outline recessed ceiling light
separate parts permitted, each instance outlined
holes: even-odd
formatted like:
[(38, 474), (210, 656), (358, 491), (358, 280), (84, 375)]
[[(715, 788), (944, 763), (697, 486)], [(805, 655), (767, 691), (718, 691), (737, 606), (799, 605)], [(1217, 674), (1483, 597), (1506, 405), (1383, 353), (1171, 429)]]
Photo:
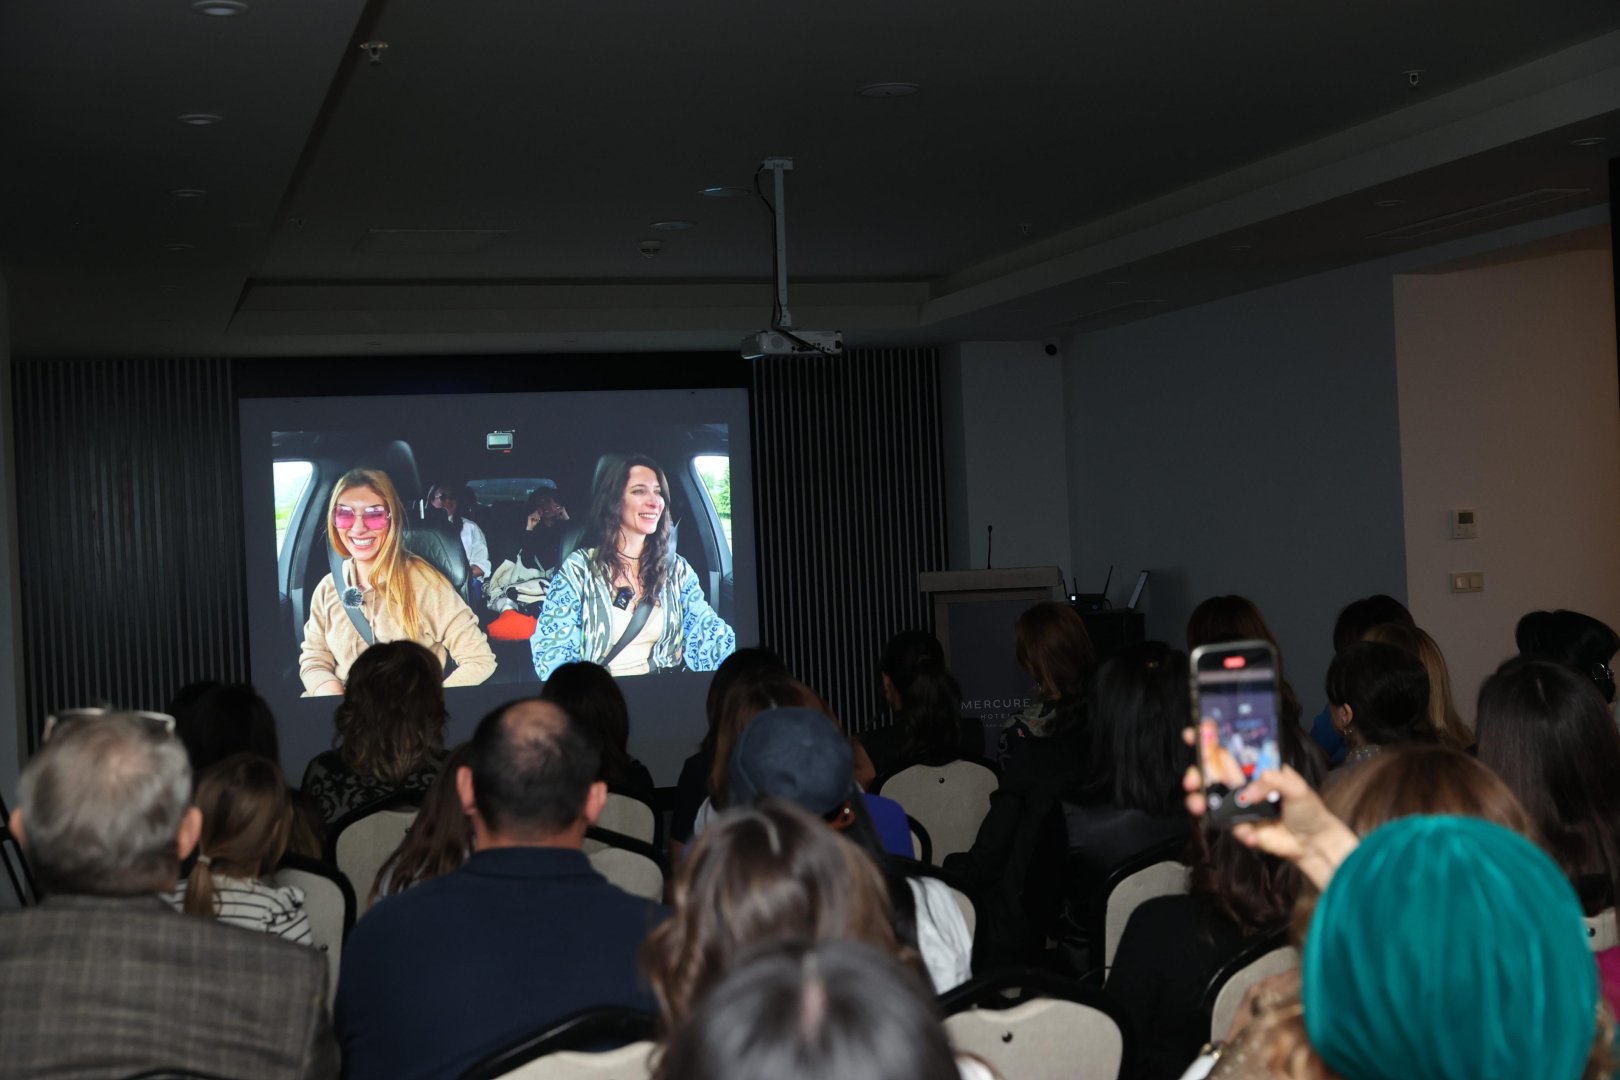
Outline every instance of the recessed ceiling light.
[(195, 0), (190, 6), (194, 12), (202, 15), (218, 17), (232, 17), (244, 14), (248, 11), (248, 5), (240, 0)]
[(207, 193), (204, 189), (194, 188), (178, 188), (173, 189), (169, 192), (172, 197), (180, 199), (195, 199), (204, 197)]
[(177, 116), (176, 121), (189, 126), (210, 126), (220, 123), (223, 119), (220, 115), (205, 113), (190, 113)]
[(179, 242), (171, 242), (163, 244), (164, 250), (172, 252), (180, 252), (193, 250), (195, 245), (189, 243)]
[(1397, 198), (1376, 200), (1372, 205), (1377, 208), (1391, 208), (1400, 206), (1405, 204), (1406, 200)]
[(689, 230), (695, 227), (696, 222), (689, 220), (665, 220), (651, 223), (649, 227), (655, 229), (667, 231), (680, 231)]
[(917, 84), (902, 82), (879, 82), (862, 87), (858, 92), (860, 96), (871, 98), (893, 98), (907, 96), (917, 93), (920, 88)]
[(730, 198), (745, 197), (753, 193), (748, 188), (732, 186), (714, 186), (705, 188), (700, 191), (701, 195), (708, 198)]
[(1607, 141), (1607, 138), (1603, 136), (1591, 136), (1572, 140), (1571, 145), (1583, 148), (1587, 148), (1599, 145)]

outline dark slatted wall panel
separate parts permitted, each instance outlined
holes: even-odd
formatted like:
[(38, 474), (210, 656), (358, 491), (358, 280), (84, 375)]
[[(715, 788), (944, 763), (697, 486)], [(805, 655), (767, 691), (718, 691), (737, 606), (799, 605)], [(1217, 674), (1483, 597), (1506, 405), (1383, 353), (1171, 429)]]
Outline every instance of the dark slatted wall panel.
[(198, 679), (242, 680), (246, 674), (241, 509), (236, 420), (228, 360), (141, 360), (22, 362), (14, 363), (19, 534), (25, 653), (25, 690), (32, 748), (41, 718), (52, 709), (92, 704), (161, 709), (179, 687)]
[(854, 731), (862, 731), (879, 711), (878, 659), (885, 640), (902, 629), (930, 627), (930, 611), (916, 584), (918, 572), (946, 568), (946, 536), (937, 349), (856, 350), (843, 358), (794, 358), (760, 361), (755, 374), (753, 430), (756, 448), (763, 642), (777, 649), (797, 675), (820, 691)]

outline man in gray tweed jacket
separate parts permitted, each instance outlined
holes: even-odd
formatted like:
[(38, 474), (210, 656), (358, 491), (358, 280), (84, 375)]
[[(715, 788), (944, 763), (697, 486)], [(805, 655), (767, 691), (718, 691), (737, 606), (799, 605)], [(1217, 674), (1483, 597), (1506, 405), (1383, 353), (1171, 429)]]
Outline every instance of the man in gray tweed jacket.
[(196, 845), (201, 815), (190, 803), (191, 777), (185, 749), (146, 717), (111, 715), (63, 722), (24, 771), (10, 827), (22, 840), (45, 898), (39, 906), (0, 916), (0, 1077), (126, 1077), (155, 1070), (180, 1070), (232, 1078), (335, 1077), (339, 1065), (326, 1006), (326, 964), (316, 950), (172, 910), (153, 894), (173, 887), (182, 858)]

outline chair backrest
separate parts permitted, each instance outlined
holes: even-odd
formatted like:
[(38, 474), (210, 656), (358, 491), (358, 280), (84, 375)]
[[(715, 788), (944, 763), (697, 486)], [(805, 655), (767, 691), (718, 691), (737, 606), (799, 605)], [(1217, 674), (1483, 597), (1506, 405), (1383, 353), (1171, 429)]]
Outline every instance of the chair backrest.
[(304, 909), (310, 923), (314, 944), (327, 958), (329, 996), (334, 999), (338, 983), (343, 945), (357, 915), (356, 894), (348, 877), (333, 865), (288, 853), (272, 876), (272, 883), (278, 886), (296, 886), (304, 892)]
[(629, 893), (662, 903), (668, 868), (660, 852), (651, 845), (633, 837), (624, 835), (597, 825), (588, 828), (584, 850), (591, 865), (611, 883)]
[(912, 857), (921, 862), (933, 865), (931, 858), (932, 848), (931, 838), (926, 828), (916, 819), (908, 814), (907, 819), (912, 849)]
[(401, 794), (359, 809), (335, 823), (331, 831), (332, 861), (351, 883), (359, 902), (358, 913), (363, 915), (369, 908), (367, 901), (378, 873), (400, 845), (414, 822), (418, 812), (420, 795)]
[(1133, 1057), (1125, 1013), (1106, 991), (1040, 969), (1012, 967), (995, 969), (940, 995), (938, 1001), (956, 1049), (981, 1055), (1002, 1076), (1014, 1080), (1042, 1080), (1063, 1077), (1080, 1080), (1110, 1080), (1130, 1073)]
[(1266, 979), (1299, 966), (1299, 953), (1293, 946), (1286, 944), (1286, 928), (1266, 935), (1217, 971), (1205, 993), (1206, 1007), (1210, 1016), (1211, 1042), (1225, 1040), (1245, 995), (1252, 986)]
[(977, 763), (959, 760), (943, 766), (915, 765), (900, 771), (883, 783), (880, 793), (900, 803), (910, 816), (921, 822), (932, 842), (931, 861), (941, 865), (947, 855), (969, 850), (988, 811), (991, 794), (999, 787), (999, 778), (994, 771)]
[(402, 544), (411, 553), (423, 559), (444, 575), (458, 595), (466, 602), (471, 602), (471, 574), (465, 550), (460, 541), (459, 532), (452, 531), (448, 524), (441, 528), (436, 521), (431, 523), (413, 524), (405, 531)]
[(1595, 953), (1620, 946), (1620, 927), (1617, 927), (1616, 909), (1611, 907), (1602, 911), (1598, 914), (1584, 919), (1586, 925), (1590, 948)]
[(1165, 859), (1125, 875), (1113, 885), (1108, 894), (1104, 919), (1104, 966), (1111, 967), (1127, 922), (1136, 908), (1149, 899), (1161, 896), (1183, 894), (1188, 891), (1188, 868), (1183, 863)]
[(658, 863), (647, 855), (612, 846), (605, 846), (587, 855), (590, 864), (612, 884), (633, 895), (656, 902), (663, 901), (665, 877)]
[(609, 792), (602, 813), (596, 822), (597, 826), (641, 841), (652, 845), (656, 838), (656, 814), (652, 807), (634, 797), (617, 792)]
[(1090, 1005), (1056, 998), (1038, 997), (1007, 1009), (971, 1009), (946, 1017), (945, 1026), (954, 1049), (981, 1057), (1002, 1077), (1024, 1080), (1115, 1080), (1121, 1073), (1124, 1039), (1116, 1019)]
[(648, 1080), (652, 1074), (651, 1056), (657, 1045), (649, 1040), (643, 1040), (612, 1050), (593, 1053), (577, 1051), (560, 1051), (540, 1057), (505, 1074), (503, 1080)]
[[(463, 1072), (460, 1080), (498, 1080), (502, 1078), (531, 1078), (594, 1077), (600, 1080), (638, 1080), (649, 1075), (648, 1056), (657, 1021), (652, 1015), (619, 1006), (585, 1009), (522, 1038), (480, 1060)], [(580, 1048), (604, 1045), (620, 1044), (619, 1050), (585, 1053)], [(577, 1067), (592, 1068), (596, 1071), (568, 1071)]]

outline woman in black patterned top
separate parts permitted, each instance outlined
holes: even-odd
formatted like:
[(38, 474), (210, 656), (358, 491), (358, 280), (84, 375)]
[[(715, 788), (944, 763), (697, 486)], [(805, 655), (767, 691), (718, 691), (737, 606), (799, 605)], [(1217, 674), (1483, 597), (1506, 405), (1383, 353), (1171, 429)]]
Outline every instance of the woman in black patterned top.
[(334, 713), (335, 749), (318, 755), (306, 769), (301, 788), (318, 802), (327, 826), (354, 810), (401, 791), (425, 792), (432, 784), (445, 758), (444, 735), (447, 721), (441, 665), (430, 651), (412, 641), (379, 643), (364, 651), (351, 669), (343, 700)]

